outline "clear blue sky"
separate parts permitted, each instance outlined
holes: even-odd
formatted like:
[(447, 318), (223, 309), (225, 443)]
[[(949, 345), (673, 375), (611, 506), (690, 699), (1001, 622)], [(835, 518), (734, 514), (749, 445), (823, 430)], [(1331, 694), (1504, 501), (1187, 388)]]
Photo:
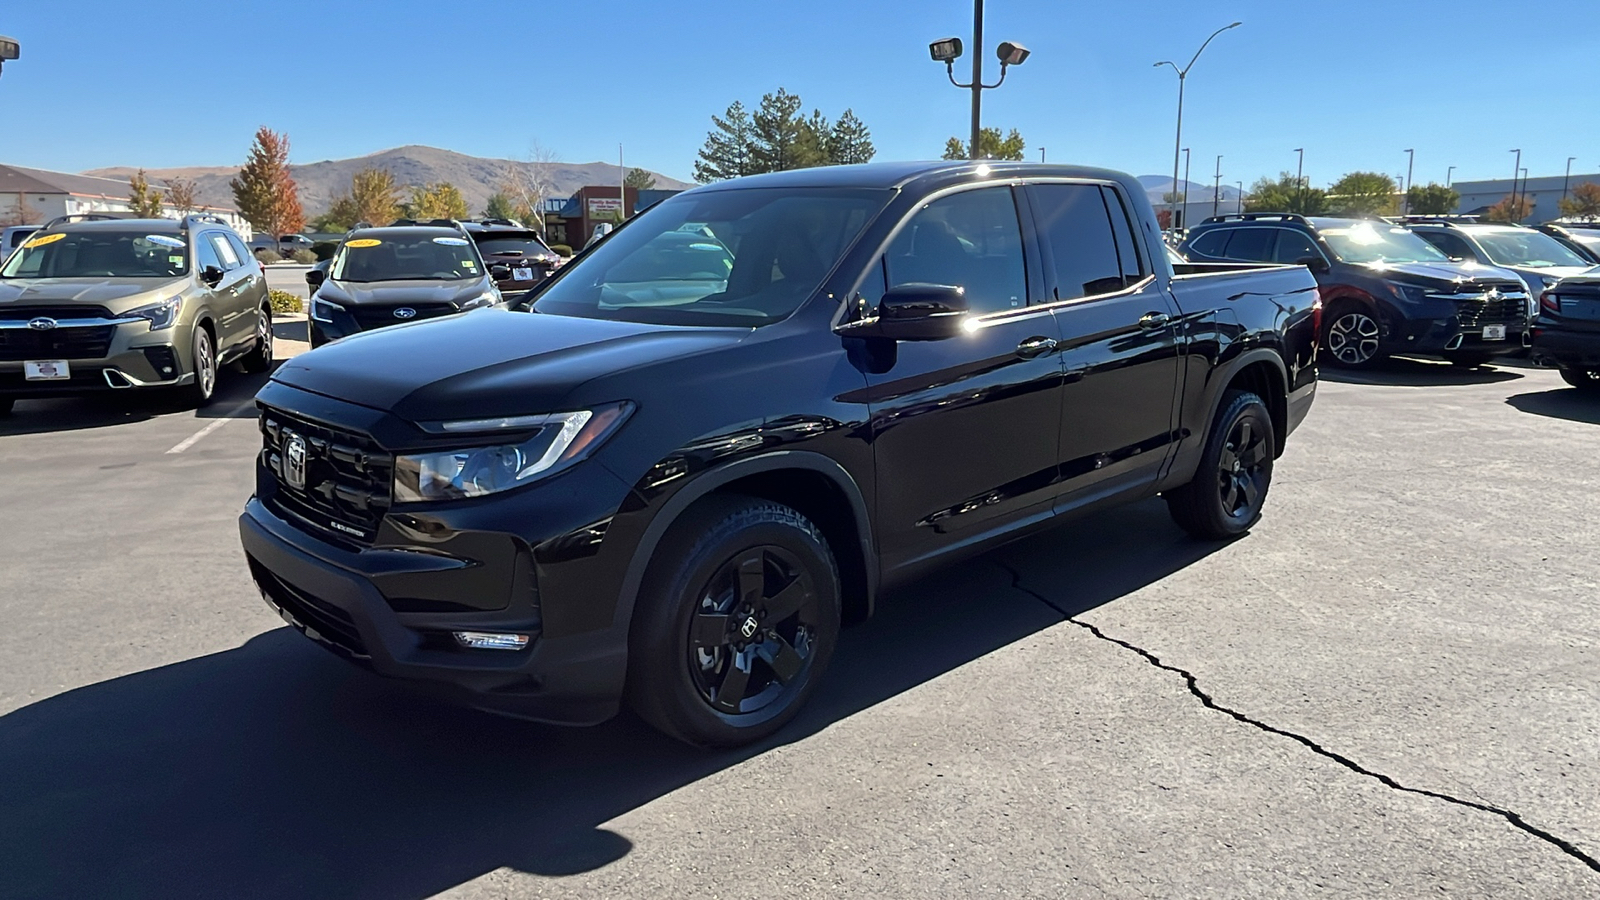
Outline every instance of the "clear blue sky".
[[(671, 3), (621, 2), (447, 4), (432, 0), (300, 3), (60, 1), (0, 4), (0, 32), (20, 39), (23, 55), (0, 76), (0, 162), (74, 171), (108, 165), (237, 165), (259, 124), (290, 133), (296, 163), (354, 156), (416, 142), (483, 156), (522, 157), (535, 138), (571, 163), (614, 159), (620, 141), (629, 162), (687, 180), (713, 113), (782, 85), (831, 117), (850, 106), (870, 126), (881, 160), (936, 157), (947, 137), (967, 134), (968, 99), (927, 56), (926, 42), (949, 34), (970, 38), (971, 0), (837, 0)], [(1295, 167), (1294, 147), (1306, 147), (1306, 174), (1318, 185), (1356, 168), (1404, 173), (1407, 148), (1416, 148), (1416, 181), (1443, 180), (1450, 165), (1457, 180), (1510, 177), (1515, 146), (1533, 175), (1560, 174), (1571, 155), (1575, 172), (1600, 172), (1600, 128), (1586, 71), (1600, 53), (1600, 3), (1595, 0), (1340, 0), (1121, 0), (1117, 2), (989, 0), (986, 43), (1010, 38), (1033, 49), (1033, 57), (985, 100), (985, 124), (1021, 130), (1034, 154), (1148, 174), (1171, 172), (1176, 76), (1154, 60), (1186, 61), (1211, 30), (1239, 18), (1245, 24), (1215, 40), (1190, 75), (1183, 142), (1193, 149), (1192, 180), (1210, 182), (1218, 153), (1227, 184)]]

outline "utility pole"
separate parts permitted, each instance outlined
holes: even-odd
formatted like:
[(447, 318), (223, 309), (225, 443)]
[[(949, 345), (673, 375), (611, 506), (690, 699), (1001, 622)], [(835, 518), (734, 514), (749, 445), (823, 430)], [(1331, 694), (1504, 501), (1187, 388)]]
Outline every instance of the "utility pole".
[(1409, 214), (1409, 191), (1411, 187), (1414, 168), (1414, 149), (1408, 149), (1404, 151), (1408, 154), (1408, 166), (1406, 175), (1404, 192), (1402, 196), (1402, 215)]
[(627, 218), (626, 197), (626, 170), (623, 163), (623, 144), (619, 142), (619, 205), (618, 226)]
[(1570, 173), (1573, 161), (1577, 158), (1568, 156), (1566, 164), (1566, 171), (1564, 176), (1561, 200), (1563, 202), (1568, 198), (1568, 187), (1570, 179)]
[(1238, 191), (1237, 204), (1237, 210), (1238, 214), (1242, 215), (1244, 211), (1243, 207), (1244, 203), (1243, 181), (1239, 181), (1237, 184)]
[(1214, 190), (1213, 216), (1217, 215), (1220, 202), (1220, 179), (1222, 174), (1220, 168), (1220, 163), (1223, 155), (1217, 155)]
[(1292, 211), (1304, 214), (1305, 210), (1303, 183), (1303, 168), (1304, 148), (1296, 148), (1295, 151), (1298, 155), (1296, 179), (1296, 195), (1295, 202), (1297, 208)]

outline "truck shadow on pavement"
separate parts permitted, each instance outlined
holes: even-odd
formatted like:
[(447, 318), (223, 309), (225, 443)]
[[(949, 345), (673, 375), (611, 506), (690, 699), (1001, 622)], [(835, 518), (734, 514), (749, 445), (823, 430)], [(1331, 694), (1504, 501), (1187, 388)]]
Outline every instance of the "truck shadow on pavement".
[(62, 432), (110, 427), (174, 415), (185, 415), (197, 419), (236, 417), (254, 418), (254, 408), (242, 409), (268, 381), (268, 373), (243, 374), (228, 366), (218, 373), (214, 397), (209, 405), (197, 410), (175, 391), (166, 389), (124, 390), (72, 397), (17, 400), (13, 413), (0, 417), (0, 436)]
[(1497, 363), (1471, 368), (1455, 366), (1443, 361), (1414, 359), (1401, 357), (1389, 357), (1358, 370), (1342, 369), (1329, 364), (1323, 359), (1319, 366), (1319, 377), (1327, 381), (1346, 384), (1417, 387), (1488, 384), (1509, 381), (1524, 377), (1522, 373)]
[(1525, 393), (1511, 396), (1504, 402), (1522, 412), (1594, 425), (1600, 425), (1600, 397), (1586, 395), (1575, 388), (1567, 388)]
[[(634, 845), (603, 823), (780, 744), (799, 741), (861, 711), (1060, 621), (1062, 613), (1013, 588), (999, 556), (1072, 575), (1062, 609), (1073, 613), (1099, 606), (1190, 564), (1222, 546), (1188, 540), (1170, 523), (1159, 500), (1126, 507), (1040, 535), (885, 598), (874, 620), (846, 631), (830, 671), (803, 716), (766, 746), (704, 753), (662, 737), (628, 714), (592, 729), (561, 729), (507, 720), (422, 699), (336, 660), (285, 627), (261, 634), (238, 648), (72, 690), (0, 718), (0, 896), (303, 897), (422, 898), (503, 867), (550, 877), (589, 871), (626, 856)], [(729, 794), (725, 803), (760, 803), (760, 799)], [(996, 685), (999, 696), (1027, 686)]]

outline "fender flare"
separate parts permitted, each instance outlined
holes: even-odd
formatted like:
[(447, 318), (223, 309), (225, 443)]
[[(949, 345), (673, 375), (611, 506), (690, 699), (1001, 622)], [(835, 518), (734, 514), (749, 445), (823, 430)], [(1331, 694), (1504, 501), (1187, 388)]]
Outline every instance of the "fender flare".
[(613, 628), (620, 629), (625, 637), (631, 627), (633, 613), (647, 569), (662, 538), (691, 505), (722, 487), (747, 476), (773, 471), (798, 469), (818, 473), (830, 479), (843, 493), (851, 507), (865, 565), (866, 613), (870, 617), (875, 607), (880, 575), (871, 522), (865, 499), (853, 477), (833, 459), (815, 452), (795, 450), (780, 450), (729, 462), (703, 473), (681, 488), (666, 501), (647, 526), (626, 569), (618, 599)]
[[(1263, 361), (1267, 361), (1276, 373), (1282, 388), (1285, 406), (1289, 391), (1289, 381), (1287, 368), (1280, 354), (1276, 350), (1258, 347), (1241, 354), (1224, 365), (1211, 380), (1212, 395), (1208, 400), (1203, 434), (1208, 434), (1218, 414), (1226, 393), (1225, 387), (1246, 367)], [(1286, 435), (1274, 435), (1279, 444), (1277, 451), (1281, 451)], [(1272, 398), (1262, 398), (1270, 403)], [(1287, 408), (1283, 412), (1287, 417)]]

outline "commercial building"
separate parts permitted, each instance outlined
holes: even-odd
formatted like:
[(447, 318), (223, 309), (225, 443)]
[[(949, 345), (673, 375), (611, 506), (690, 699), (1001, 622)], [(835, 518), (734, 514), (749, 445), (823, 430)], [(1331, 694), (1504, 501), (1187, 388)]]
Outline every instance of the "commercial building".
[(1530, 223), (1541, 223), (1561, 218), (1559, 204), (1565, 184), (1568, 191), (1586, 182), (1600, 184), (1600, 174), (1572, 174), (1570, 179), (1566, 176), (1544, 176), (1527, 178), (1514, 187), (1512, 179), (1480, 181), (1457, 181), (1451, 186), (1462, 196), (1456, 212), (1466, 214), (1482, 214), (1490, 207), (1504, 200), (1517, 190), (1533, 205), (1532, 213), (1523, 221)]
[[(582, 248), (597, 225), (603, 222), (614, 223), (620, 221), (620, 212), (623, 200), (619, 198), (619, 187), (615, 185), (606, 186), (590, 185), (581, 188), (567, 200), (549, 202), (545, 217), (545, 232), (547, 241), (552, 244), (564, 244), (576, 250)], [(680, 192), (675, 190), (664, 190), (627, 188), (625, 196), (630, 216)]]
[[(42, 224), (57, 216), (101, 212), (124, 213), (130, 211), (129, 198), (131, 186), (128, 180), (57, 172), (0, 164), (0, 224)], [(219, 215), (248, 240), (252, 235), (250, 227), (235, 210), (209, 206), (195, 211)], [(159, 191), (160, 183), (153, 183), (151, 187)]]

